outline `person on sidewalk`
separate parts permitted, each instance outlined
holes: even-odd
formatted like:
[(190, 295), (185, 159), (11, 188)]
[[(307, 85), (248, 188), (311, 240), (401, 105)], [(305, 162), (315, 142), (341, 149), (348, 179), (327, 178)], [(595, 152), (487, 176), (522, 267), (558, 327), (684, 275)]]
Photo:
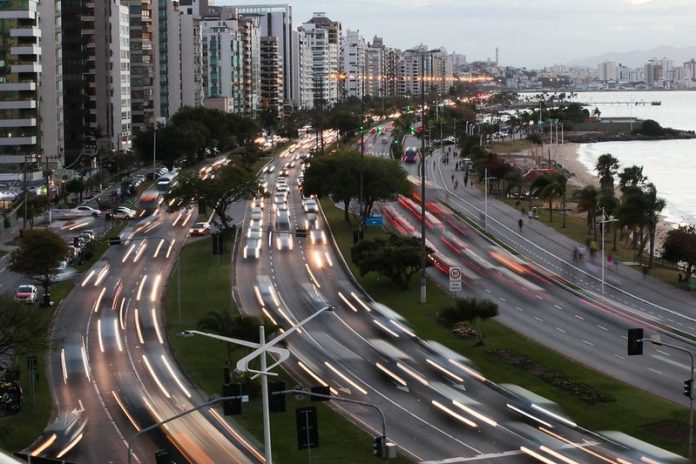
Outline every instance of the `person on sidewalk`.
[(528, 217), (528, 222), (531, 224), (533, 217), (533, 212), (530, 208), (527, 213)]
[(521, 217), (518, 221), (518, 225), (520, 234), (521, 234), (523, 229), (523, 225), (524, 223), (522, 218)]

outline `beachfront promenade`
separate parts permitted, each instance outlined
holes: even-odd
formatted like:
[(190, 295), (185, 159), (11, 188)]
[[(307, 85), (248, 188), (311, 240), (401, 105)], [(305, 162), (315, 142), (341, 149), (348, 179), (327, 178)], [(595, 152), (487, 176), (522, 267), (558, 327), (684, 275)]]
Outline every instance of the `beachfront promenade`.
[[(582, 265), (573, 262), (573, 251), (579, 244), (537, 220), (530, 220), (518, 210), (502, 202), (488, 197), (488, 231), (497, 238), (520, 254), (589, 291), (601, 295), (601, 256), (598, 252), (592, 261), (588, 255)], [(623, 303), (630, 308), (639, 309), (658, 318), (667, 325), (696, 334), (696, 309), (694, 305), (696, 295), (644, 274), (640, 267), (620, 262), (616, 267), (606, 264), (605, 269), (605, 295), (613, 300)], [(463, 172), (454, 170), (455, 163), (444, 164), (437, 149), (432, 157), (433, 162), (427, 162), (427, 179), (440, 187), (437, 191), (440, 199), (477, 224), (483, 227), (484, 195), (482, 185), (464, 187)], [(520, 217), (524, 222), (522, 232), (517, 228)], [(561, 212), (553, 216), (555, 221), (562, 221)], [(452, 174), (459, 185), (455, 189), (452, 180)], [(608, 246), (605, 253), (611, 250)]]

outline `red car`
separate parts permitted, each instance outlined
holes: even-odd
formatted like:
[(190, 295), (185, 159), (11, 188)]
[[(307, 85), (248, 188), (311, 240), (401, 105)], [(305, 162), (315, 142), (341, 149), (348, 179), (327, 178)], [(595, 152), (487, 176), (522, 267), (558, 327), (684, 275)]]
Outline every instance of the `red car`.
[(32, 304), (36, 303), (38, 296), (38, 292), (37, 288), (33, 285), (24, 284), (19, 286), (16, 292), (15, 297), (16, 300), (21, 303)]

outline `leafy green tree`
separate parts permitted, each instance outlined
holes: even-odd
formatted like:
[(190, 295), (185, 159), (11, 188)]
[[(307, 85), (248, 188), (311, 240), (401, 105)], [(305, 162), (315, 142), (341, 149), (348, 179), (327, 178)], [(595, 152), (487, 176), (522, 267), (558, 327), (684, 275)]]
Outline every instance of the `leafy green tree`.
[(484, 299), (468, 298), (457, 298), (452, 306), (446, 308), (439, 314), (439, 318), (442, 324), (450, 328), (460, 322), (476, 323), (476, 330), (480, 345), (483, 344), (483, 335), (480, 326), (480, 321), (486, 320), (498, 316), (498, 305), (493, 301)]
[(48, 229), (34, 229), (26, 232), (20, 237), (18, 246), (10, 255), (9, 269), (15, 272), (33, 280), (43, 287), (45, 295), (49, 293), (49, 288), (58, 273), (58, 268), (60, 261), (64, 260), (68, 254), (67, 243), (56, 233)]
[[(541, 198), (547, 199), (549, 206), (550, 222), (553, 222), (552, 209), (553, 211), (553, 200), (556, 196), (565, 197), (567, 179), (563, 173), (556, 171), (558, 172), (548, 173), (543, 175), (534, 180), (531, 185), (531, 190), (533, 194)], [(566, 205), (562, 205), (563, 209)]]
[(624, 168), (623, 172), (619, 173), (619, 189), (623, 192), (625, 188), (630, 187), (639, 187), (643, 185), (647, 182), (648, 178), (643, 173), (643, 167), (641, 166), (639, 167), (634, 165), (630, 167)]
[(664, 199), (657, 197), (657, 190), (653, 183), (648, 183), (643, 191), (643, 200), (645, 216), (645, 223), (648, 230), (649, 238), (649, 257), (648, 266), (652, 267), (655, 251), (655, 242), (657, 227), (659, 220), (659, 216), (666, 205), (666, 201)]
[(677, 265), (681, 263), (686, 263), (686, 274), (685, 278), (688, 283), (696, 263), (696, 228), (692, 225), (688, 226), (681, 226), (676, 229), (670, 230), (667, 234), (663, 246), (662, 258), (667, 261)]
[(51, 347), (48, 337), (51, 324), (51, 318), (46, 316), (43, 309), (30, 305), (23, 305), (4, 296), (0, 301), (0, 365), (7, 368), (11, 366), (12, 361), (20, 357), (45, 351)]
[(86, 185), (85, 181), (81, 178), (76, 177), (72, 179), (65, 184), (65, 188), (68, 193), (75, 194), (79, 194), (80, 201), (82, 201), (84, 191), (86, 190)]
[(596, 162), (595, 171), (597, 171), (600, 183), (600, 190), (603, 192), (614, 192), (614, 176), (618, 173), (619, 161), (609, 153), (608, 153), (600, 156)]
[[(389, 278), (396, 284), (405, 289), (409, 287), (411, 277), (421, 269), (421, 239), (414, 237), (402, 237), (391, 235), (386, 239), (369, 239), (361, 241), (352, 247), (351, 252), (352, 261), (358, 268), (362, 277), (370, 272), (376, 272)], [(427, 253), (432, 253), (431, 249), (427, 248)]]
[[(344, 206), (344, 217), (346, 222), (350, 222), (349, 209), (351, 200), (359, 198), (360, 190), (360, 154), (352, 150), (344, 150), (333, 156), (325, 156), (314, 159), (305, 173), (303, 190), (307, 194), (315, 194), (321, 197), (330, 195), (334, 201), (342, 202)], [(363, 160), (363, 207), (361, 213), (363, 218), (369, 215), (376, 201), (393, 200), (397, 194), (404, 194), (408, 192), (409, 186), (405, 172), (400, 167), (397, 162), (392, 160), (365, 156)]]
[(258, 181), (249, 171), (239, 167), (231, 163), (218, 170), (214, 178), (202, 179), (194, 173), (180, 176), (177, 183), (166, 196), (167, 202), (174, 200), (169, 208), (171, 212), (187, 207), (192, 203), (203, 205), (215, 211), (214, 223), (223, 230), (231, 230), (233, 217), (228, 214), (229, 206), (238, 200), (249, 199), (258, 193)]
[(643, 121), (640, 127), (634, 130), (635, 133), (641, 134), (647, 136), (653, 137), (657, 137), (665, 135), (666, 131), (659, 123), (650, 119), (648, 119)]
[[(27, 215), (27, 221), (32, 229), (34, 225), (34, 220), (38, 215), (49, 207), (47, 196), (41, 195), (37, 195), (34, 193), (28, 193), (26, 213)], [(25, 207), (20, 207), (17, 211), (18, 217), (23, 218), (25, 213)]]
[(588, 231), (590, 233), (594, 228), (594, 219), (596, 215), (600, 191), (590, 184), (582, 189), (575, 191), (572, 197), (577, 200), (578, 211), (587, 213), (586, 220)]
[[(339, 134), (339, 140), (343, 139), (346, 135), (360, 129), (361, 124), (360, 113), (358, 112), (339, 111), (341, 112), (333, 112), (325, 122), (325, 127), (333, 128), (337, 130)], [(367, 131), (367, 123), (366, 121), (362, 123), (363, 131)]]

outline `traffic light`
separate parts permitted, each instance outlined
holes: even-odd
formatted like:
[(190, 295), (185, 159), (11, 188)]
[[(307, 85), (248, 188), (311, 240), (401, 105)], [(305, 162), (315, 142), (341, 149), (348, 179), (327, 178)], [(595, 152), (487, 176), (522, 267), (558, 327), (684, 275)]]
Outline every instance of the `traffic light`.
[(642, 328), (634, 328), (632, 329), (628, 329), (628, 344), (627, 348), (629, 356), (638, 355), (643, 355), (643, 341), (642, 341), (644, 333)]
[(269, 412), (286, 412), (286, 402), (285, 393), (275, 393), (277, 392), (281, 392), (286, 390), (286, 386), (285, 382), (279, 381), (275, 381), (273, 382), (269, 382)]
[(415, 134), (415, 128), (414, 126), (410, 126), (410, 131), (411, 135)]
[(373, 441), (373, 447), (372, 454), (377, 457), (382, 458), (383, 459), (386, 442), (386, 437), (380, 436), (379, 437), (375, 437)]
[(688, 379), (684, 381), (684, 395), (687, 397), (692, 398), (693, 391), (692, 386), (692, 379)]
[(241, 410), (241, 383), (229, 383), (223, 385), (223, 397), (238, 397), (234, 399), (223, 400), (223, 413), (226, 415), (240, 415), (242, 411)]

